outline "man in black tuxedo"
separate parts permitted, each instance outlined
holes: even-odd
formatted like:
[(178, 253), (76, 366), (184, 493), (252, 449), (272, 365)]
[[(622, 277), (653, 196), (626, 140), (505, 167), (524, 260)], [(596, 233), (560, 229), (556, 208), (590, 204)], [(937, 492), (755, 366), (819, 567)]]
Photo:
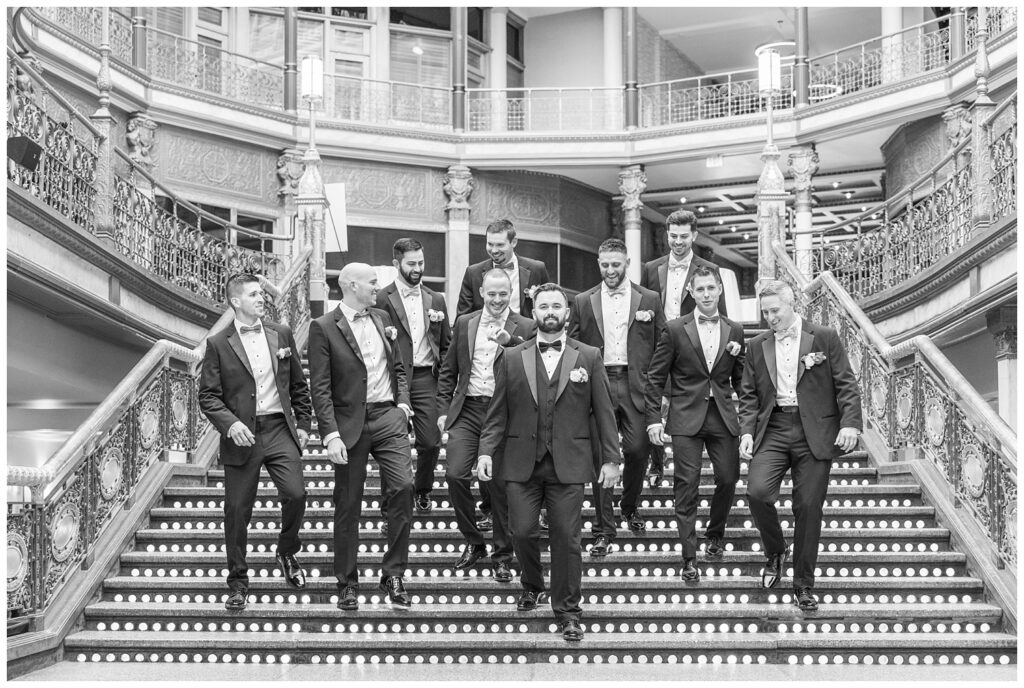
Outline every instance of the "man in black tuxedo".
[[(559, 285), (545, 284), (536, 289), (533, 314), (539, 330), (536, 338), (501, 352), (495, 366), (495, 391), (485, 419), (479, 450), (478, 477), (485, 482), (496, 475), (505, 480), (515, 550), (522, 569), (521, 580), (524, 590), (516, 606), (519, 611), (535, 610), (545, 589), (540, 557), (538, 513), (546, 505), (550, 522), (551, 578), (551, 605), (564, 639), (572, 641), (582, 640), (581, 613), (582, 548), (581, 535), (584, 485), (597, 477), (603, 487), (611, 489), (619, 475), (619, 453), (613, 409), (601, 353), (597, 349), (567, 337), (568, 299)], [(493, 461), (503, 444), (504, 450), (499, 461)], [(593, 442), (591, 432), (599, 434)]]
[(370, 307), (376, 302), (377, 278), (373, 267), (360, 263), (344, 265), (338, 279), (343, 298), (337, 309), (311, 321), (308, 350), (312, 399), (323, 443), (334, 466), (334, 572), (338, 580), (338, 608), (348, 611), (358, 609), (358, 537), (368, 457), (371, 452), (380, 467), (383, 498), (387, 500), (388, 546), (382, 562), (382, 575), (379, 586), (394, 607), (408, 608), (412, 602), (401, 581), (407, 567), (413, 502), (413, 478), (407, 424), (412, 413), (406, 376), (397, 342), (397, 330), (385, 311)]
[[(670, 321), (693, 311), (695, 303), (687, 288), (695, 267), (700, 266), (715, 268), (714, 264), (695, 255), (692, 250), (696, 235), (696, 217), (692, 212), (680, 209), (673, 212), (666, 219), (666, 237), (670, 250), (669, 254), (645, 263), (641, 276), (641, 285), (660, 294), (666, 321)], [(651, 481), (653, 485), (660, 482), (664, 471), (664, 453), (661, 447), (652, 444), (651, 453)], [(723, 315), (727, 315), (724, 293), (719, 298), (718, 310)]]
[(826, 496), (832, 459), (855, 449), (862, 426), (861, 400), (858, 385), (837, 331), (800, 318), (794, 311), (795, 294), (790, 286), (780, 281), (770, 281), (759, 292), (761, 312), (771, 329), (749, 341), (739, 397), (740, 456), (751, 458), (747, 491), (752, 517), (760, 533), (767, 561), (761, 577), (765, 588), (775, 587), (784, 575), (787, 549), (775, 506), (784, 474), (792, 468), (794, 520), (794, 602), (803, 612), (818, 609), (813, 589), (823, 505)]
[[(437, 377), (449, 345), (451, 332), (444, 297), (421, 283), (425, 267), (425, 261), (422, 244), (414, 239), (402, 238), (393, 245), (394, 266), (398, 269), (397, 280), (377, 293), (376, 307), (385, 311), (398, 330), (397, 345), (400, 350), (409, 386), (417, 458), (414, 484), (416, 510), (427, 514), (434, 507), (430, 497), (441, 445), (441, 435), (437, 422)], [(386, 513), (387, 504), (382, 501), (382, 512)]]
[[(705, 556), (712, 560), (723, 556), (726, 525), (739, 475), (738, 437), (739, 425), (732, 395), (739, 390), (743, 367), (743, 327), (717, 312), (722, 283), (718, 271), (697, 265), (688, 288), (697, 305), (694, 311), (670, 322), (662, 334), (650, 365), (646, 395), (648, 431), (652, 443), (660, 445), (671, 435), (674, 465), (674, 503), (683, 556), (682, 581), (698, 583), (701, 575), (695, 564), (697, 548), (696, 519), (703, 451), (706, 447), (713, 468), (715, 485), (706, 532)], [(661, 401), (667, 381), (671, 389), (667, 426), (662, 426)]]
[(287, 326), (261, 321), (265, 306), (264, 295), (256, 276), (239, 274), (228, 281), (226, 294), (236, 316), (233, 324), (208, 338), (198, 394), (200, 408), (221, 435), (219, 458), (224, 467), (225, 505), (224, 527), (228, 565), (227, 583), (230, 591), (225, 607), (235, 612), (246, 608), (248, 581), (246, 560), (247, 530), (257, 493), (261, 466), (265, 466), (279, 492), (282, 509), (281, 529), (276, 548), (276, 560), (287, 582), (295, 588), (305, 588), (305, 574), (295, 557), (301, 545), (299, 536), (306, 496), (301, 457), (311, 424), (310, 396), (293, 335)]
[[(644, 393), (650, 361), (665, 321), (657, 293), (634, 284), (627, 279), (626, 272), (629, 263), (625, 244), (618, 238), (609, 238), (599, 246), (597, 262), (602, 276), (601, 283), (575, 297), (569, 337), (598, 348), (602, 354), (604, 366), (609, 379), (612, 402), (618, 429), (622, 438), (623, 464), (621, 514), (630, 530), (641, 533), (645, 530), (645, 521), (637, 508), (642, 490), (649, 445), (644, 412)], [(617, 533), (613, 509), (613, 489), (603, 490), (595, 483), (593, 487), (596, 515), (593, 531), (595, 538), (590, 550), (591, 556), (604, 556)]]
[[(470, 486), (485, 415), (494, 391), (494, 362), (500, 348), (518, 345), (533, 336), (536, 328), (534, 321), (509, 310), (510, 281), (505, 271), (492, 269), (485, 274), (482, 288), (485, 309), (460, 317), (455, 324), (453, 342), (446, 355), (439, 378), (437, 398), (439, 423), (448, 432), (446, 477), (458, 526), (466, 541), (462, 554), (455, 565), (455, 569), (468, 569), (487, 554), (484, 536), (475, 521), (475, 511)], [(490, 486), (493, 520), (491, 559), (495, 581), (509, 582), (513, 579), (510, 569), (513, 547), (508, 525), (508, 508), (504, 481), (495, 477)]]
[(547, 268), (543, 262), (518, 255), (515, 251), (517, 244), (516, 231), (512, 222), (505, 218), (490, 223), (486, 229), (486, 248), (489, 258), (466, 268), (463, 279), (456, 311), (458, 317), (483, 308), (483, 300), (480, 293), (484, 273), (492, 269), (502, 269), (509, 275), (512, 286), (509, 306), (511, 310), (528, 318), (532, 317), (532, 303), (530, 295), (536, 287), (549, 281)]

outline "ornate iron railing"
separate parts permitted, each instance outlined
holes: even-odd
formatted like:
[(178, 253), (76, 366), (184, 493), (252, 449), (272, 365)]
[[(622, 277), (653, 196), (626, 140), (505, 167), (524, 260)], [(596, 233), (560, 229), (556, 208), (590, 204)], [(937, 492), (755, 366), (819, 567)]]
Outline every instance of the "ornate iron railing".
[(324, 105), (325, 118), (389, 126), (415, 125), (446, 129), (451, 126), (451, 90), (447, 88), (392, 81), (381, 81), (328, 74), (325, 76)]
[[(22, 500), (7, 499), (7, 568), (8, 614), (31, 617), (41, 614), (60, 594), (62, 585), (86, 561), (95, 542), (125, 506), (148, 471), (156, 462), (167, 461), (175, 452), (191, 463), (205, 461), (208, 457), (195, 455), (205, 434), (213, 430), (198, 408), (199, 375), (207, 338), (192, 350), (162, 339), (156, 343), (43, 467), (7, 466), (7, 486), (23, 487)], [(305, 345), (309, 319), (309, 249), (304, 250), (278, 287), (278, 313), (288, 318), (300, 349)], [(210, 335), (229, 324), (234, 316), (229, 309), (210, 331)]]
[[(28, 64), (8, 47), (7, 114), (8, 154), (7, 175), (9, 179), (79, 226), (91, 232), (95, 230), (94, 206), (97, 193), (97, 166), (101, 132), (59, 93), (49, 87)], [(34, 169), (10, 157), (18, 137), (25, 137), (42, 148), (38, 163)]]
[(284, 77), (282, 67), (178, 36), (156, 29), (147, 27), (147, 66), (152, 78), (189, 89), (219, 96), (235, 102), (276, 110), (282, 110), (284, 101)]
[[(1016, 26), (1017, 9), (1014, 5), (1005, 7), (986, 7), (986, 26), (989, 39), (999, 35), (1005, 31)], [(978, 21), (978, 8), (969, 8), (966, 18), (965, 35), (966, 50), (971, 51), (977, 49)]]
[(982, 127), (985, 139), (984, 144), (988, 146), (991, 165), (991, 174), (987, 180), (987, 186), (990, 190), (993, 198), (992, 219), (996, 220), (1016, 213), (1018, 156), (1017, 155), (1017, 94), (1016, 92), (994, 110), (992, 114)]
[[(759, 94), (756, 68), (675, 80), (639, 85), (640, 127), (651, 127), (679, 124), (694, 121), (766, 112), (767, 100)], [(793, 107), (793, 70), (791, 62), (783, 66), (780, 93), (774, 96), (773, 109), (787, 109)]]
[[(59, 7), (54, 6), (33, 8), (37, 13), (88, 45), (97, 46), (101, 44), (103, 14), (103, 8), (98, 6), (94, 7)], [(112, 56), (127, 64), (131, 64), (133, 39), (131, 17), (116, 8), (110, 8), (110, 41)]]
[(467, 130), (471, 132), (494, 132), (513, 131), (536, 132), (587, 131), (617, 131), (623, 128), (624, 97), (622, 88), (584, 88), (522, 88), (500, 89), (467, 89)]
[(876, 429), (890, 451), (906, 447), (918, 449), (946, 478), (959, 505), (966, 509), (986, 532), (1004, 564), (1015, 571), (1017, 560), (1017, 497), (1016, 434), (991, 408), (928, 336), (918, 336), (892, 347), (830, 272), (823, 272), (810, 282), (800, 273), (779, 242), (772, 245), (780, 277), (796, 284), (807, 302), (802, 311), (810, 318), (839, 331), (861, 391), (865, 419)]
[(849, 94), (916, 76), (946, 66), (950, 55), (950, 35), (948, 27), (939, 27), (943, 20), (934, 19), (889, 35), (873, 38), (810, 59), (810, 82), (812, 91), (836, 96)]

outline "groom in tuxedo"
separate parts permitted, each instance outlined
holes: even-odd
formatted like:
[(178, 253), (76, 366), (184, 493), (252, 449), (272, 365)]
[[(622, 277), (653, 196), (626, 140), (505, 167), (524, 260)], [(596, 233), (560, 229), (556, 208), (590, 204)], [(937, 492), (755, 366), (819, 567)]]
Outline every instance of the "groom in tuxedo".
[[(532, 611), (538, 607), (545, 589), (540, 556), (538, 515), (543, 505), (548, 509), (551, 558), (551, 605), (565, 641), (579, 641), (583, 638), (581, 601), (582, 559), (581, 535), (584, 486), (596, 479), (606, 488), (611, 488), (619, 475), (619, 450), (609, 387), (600, 350), (567, 337), (568, 299), (560, 286), (550, 283), (539, 286), (534, 296), (534, 317), (539, 330), (536, 338), (501, 352), (494, 368), (494, 394), (485, 419), (479, 450), (478, 477), (486, 482), (496, 475), (505, 480), (514, 546), (522, 570), (521, 581), (524, 589), (517, 604), (517, 611)], [(503, 445), (501, 461), (491, 460)]]
[(265, 466), (279, 493), (282, 508), (281, 527), (276, 549), (276, 560), (287, 582), (294, 588), (305, 588), (305, 574), (295, 557), (301, 545), (299, 536), (306, 496), (301, 457), (312, 421), (309, 392), (292, 332), (287, 326), (261, 321), (265, 307), (265, 296), (256, 275), (243, 274), (231, 278), (227, 285), (227, 297), (235, 315), (234, 323), (208, 338), (198, 394), (199, 407), (221, 435), (219, 458), (224, 467), (225, 511), (224, 528), (228, 566), (227, 582), (230, 593), (225, 605), (230, 612), (246, 609), (248, 582), (246, 559), (247, 531), (259, 485), (260, 467)]
[(766, 588), (776, 587), (785, 573), (787, 549), (775, 506), (785, 472), (792, 471), (794, 518), (794, 603), (804, 612), (818, 609), (813, 589), (823, 506), (827, 491), (832, 460), (856, 448), (862, 425), (861, 399), (856, 379), (837, 331), (809, 321), (795, 314), (795, 292), (783, 281), (770, 281), (759, 291), (760, 309), (771, 329), (749, 341), (739, 396), (740, 455), (750, 459), (747, 493), (752, 517), (761, 537), (766, 560), (761, 583)]

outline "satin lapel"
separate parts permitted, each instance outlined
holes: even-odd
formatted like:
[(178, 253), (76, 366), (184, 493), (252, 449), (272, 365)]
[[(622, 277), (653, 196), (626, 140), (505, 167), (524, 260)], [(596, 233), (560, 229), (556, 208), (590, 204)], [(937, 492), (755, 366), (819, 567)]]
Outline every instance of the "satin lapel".
[(720, 317), (719, 325), (720, 335), (718, 350), (712, 368), (716, 366), (721, 359), (725, 350), (727, 342), (729, 342), (730, 328), (724, 319)]
[(399, 320), (411, 337), (411, 328), (407, 316), (403, 301), (396, 285), (388, 297), (390, 302)]
[(517, 328), (517, 324), (513, 317), (512, 311), (510, 311), (508, 315), (504, 324), (504, 329), (508, 332), (510, 336), (514, 336)]
[[(477, 337), (478, 331), (482, 316), (482, 312), (471, 318), (468, 324), (467, 333), (468, 337), (467, 344), (467, 350), (470, 357), (466, 364), (471, 364), (475, 351), (475, 342)], [(465, 368), (465, 370), (469, 370), (469, 368)]]
[(630, 302), (627, 329), (632, 326), (642, 297), (639, 291), (635, 287), (631, 287), (630, 292)]
[(774, 335), (769, 332), (769, 336), (762, 343), (763, 354), (765, 358), (765, 362), (773, 389), (777, 389), (777, 379), (778, 375), (777, 370), (775, 350), (775, 342)]
[(357, 359), (365, 366), (365, 362), (362, 357), (361, 351), (355, 338), (354, 333), (347, 319), (339, 309), (335, 317), (337, 317), (336, 324), (346, 341), (349, 345)]
[(702, 367), (707, 371), (707, 364), (703, 352), (695, 318), (690, 320), (684, 324), (684, 330), (687, 334), (696, 352), (696, 356), (701, 363)]
[(518, 264), (519, 284), (520, 312), (524, 309), (522, 307), (526, 297), (524, 291), (526, 289), (530, 286), (529, 284), (530, 270), (519, 261)]
[(429, 310), (431, 310), (432, 298), (427, 292), (425, 288), (421, 286), (422, 313), (423, 319), (424, 333), (436, 361), (439, 360), (439, 346), (436, 338), (432, 336), (430, 328), (432, 324), (429, 318)]
[(231, 329), (228, 333), (228, 342), (230, 346), (239, 358), (250, 375), (254, 377), (247, 355), (238, 335), (239, 334), (232, 323)]
[(383, 325), (376, 314), (371, 313), (370, 317), (383, 342), (386, 354), (389, 370), (392, 368), (392, 356), (393, 354), (391, 344), (385, 333)]
[(279, 361), (277, 353), (280, 347), (278, 333), (265, 325), (263, 328), (269, 347), (270, 355), (275, 376), (278, 371)]
[(538, 402), (538, 394), (536, 376), (537, 376), (536, 359), (536, 341), (534, 340), (521, 350), (521, 355), (529, 388), (536, 406)]
[(666, 260), (658, 266), (657, 270), (659, 279), (659, 290), (661, 293), (662, 306), (666, 303), (667, 295), (667, 281), (668, 261), (666, 257)]
[(813, 341), (814, 337), (813, 333), (807, 330), (802, 330), (800, 336), (799, 355), (797, 384), (805, 372), (805, 367), (803, 362), (803, 358), (810, 353), (813, 346)]
[(603, 342), (605, 337), (603, 318), (602, 299), (601, 289), (600, 288), (590, 296), (590, 301), (595, 320)]
[(560, 363), (558, 389), (556, 395), (556, 403), (562, 394), (570, 381), (570, 371), (572, 371), (579, 357), (579, 351), (574, 347), (566, 344), (566, 349), (563, 353)]

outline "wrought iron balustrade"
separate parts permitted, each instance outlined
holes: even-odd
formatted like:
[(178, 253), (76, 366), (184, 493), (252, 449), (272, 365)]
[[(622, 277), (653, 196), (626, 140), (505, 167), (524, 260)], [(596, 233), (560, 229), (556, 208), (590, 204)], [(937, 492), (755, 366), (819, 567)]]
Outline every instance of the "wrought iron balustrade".
[(382, 81), (329, 74), (325, 77), (324, 108), (326, 118), (387, 126), (404, 126), (413, 125), (444, 129), (451, 128), (451, 88), (429, 86), (393, 81)]
[[(90, 46), (100, 46), (102, 35), (103, 8), (96, 6), (92, 7), (84, 6), (48, 6), (33, 9), (53, 24), (64, 29), (72, 36)], [(116, 8), (110, 8), (110, 41), (112, 56), (126, 64), (131, 64), (133, 40), (131, 17)]]
[[(198, 408), (198, 384), (207, 338), (191, 350), (163, 339), (157, 342), (51, 458), (41, 467), (7, 466), (8, 501), (7, 506), (7, 565), (8, 615), (38, 617), (57, 599), (69, 578), (90, 558), (96, 542), (131, 500), (153, 466), (177, 454), (180, 462), (202, 463), (212, 457), (198, 453), (204, 446), (209, 453), (215, 451), (216, 443), (203, 441), (213, 429)], [(300, 349), (305, 346), (309, 320), (309, 259), (312, 251), (307, 248), (295, 261), (278, 286), (277, 314), (290, 322)], [(230, 325), (234, 314), (229, 308), (206, 336)], [(23, 499), (10, 499), (11, 487), (22, 487)]]
[[(766, 112), (767, 100), (761, 96), (758, 89), (757, 69), (750, 69), (639, 85), (640, 127), (653, 127), (678, 124), (695, 121), (752, 114)], [(792, 63), (788, 63), (783, 65), (781, 91), (773, 97), (773, 109), (788, 109), (794, 107)]]
[[(1011, 28), (1016, 27), (1017, 13), (1017, 7), (1012, 5), (1004, 7), (986, 7), (986, 19), (985, 23), (989, 39), (997, 36)], [(978, 46), (978, 20), (979, 14), (977, 8), (968, 8), (968, 12), (966, 17), (965, 36), (966, 47), (968, 51), (974, 51)]]
[(997, 107), (982, 128), (985, 136), (985, 143), (988, 147), (991, 164), (991, 174), (986, 182), (993, 196), (992, 220), (996, 220), (1017, 213), (1017, 169), (1018, 165), (1017, 146), (1017, 93), (1014, 94)]
[(838, 330), (860, 388), (865, 419), (876, 429), (890, 451), (907, 447), (916, 449), (938, 468), (948, 482), (958, 504), (968, 511), (988, 536), (1002, 562), (1013, 571), (1017, 566), (1017, 497), (1016, 434), (991, 408), (928, 336), (918, 336), (892, 347), (835, 277), (827, 270), (808, 282), (777, 241), (773, 245), (779, 277), (797, 286), (806, 301), (803, 312), (815, 321)]
[(467, 89), (467, 130), (471, 132), (581, 132), (620, 131), (624, 125), (624, 97), (622, 88), (518, 88), (496, 89)]

